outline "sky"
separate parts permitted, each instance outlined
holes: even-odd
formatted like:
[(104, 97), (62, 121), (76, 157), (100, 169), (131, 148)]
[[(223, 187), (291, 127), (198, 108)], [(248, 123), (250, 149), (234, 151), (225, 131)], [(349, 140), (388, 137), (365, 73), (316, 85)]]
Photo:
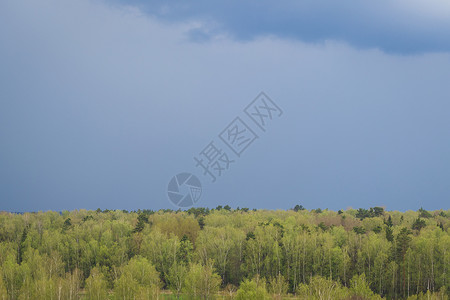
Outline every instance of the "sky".
[[(450, 3), (443, 0), (378, 1), (374, 3), (355, 1), (222, 1), (22, 0), (0, 1), (0, 210), (17, 211), (92, 209), (178, 209), (168, 198), (168, 184), (176, 174), (190, 173), (201, 181), (202, 193), (195, 206), (214, 207), (221, 205), (269, 209), (289, 209), (300, 203), (307, 208), (338, 209), (383, 206), (389, 210), (450, 209)], [(258, 137), (238, 157), (219, 137), (237, 116)], [(195, 161), (212, 142), (234, 162), (213, 181)], [(263, 91), (280, 109), (262, 130), (245, 112), (245, 108)]]

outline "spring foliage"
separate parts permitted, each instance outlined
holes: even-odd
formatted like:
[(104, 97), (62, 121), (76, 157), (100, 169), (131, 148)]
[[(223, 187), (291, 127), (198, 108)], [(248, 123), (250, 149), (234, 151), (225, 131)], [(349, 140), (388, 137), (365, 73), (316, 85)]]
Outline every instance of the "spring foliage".
[(85, 210), (15, 214), (0, 211), (0, 300), (23, 299), (159, 299), (162, 293), (171, 293), (174, 297), (193, 296), (207, 300), (219, 295), (241, 299), (282, 299), (288, 294), (299, 299), (447, 299), (450, 291), (449, 274), (450, 260), (449, 211), (426, 211), (388, 212), (379, 207), (335, 212), (324, 209), (307, 210), (298, 204), (293, 210), (283, 211), (236, 209), (226, 206), (214, 209), (192, 208), (187, 211), (160, 210), (155, 212), (148, 210), (134, 212), (102, 210), (90, 211)]

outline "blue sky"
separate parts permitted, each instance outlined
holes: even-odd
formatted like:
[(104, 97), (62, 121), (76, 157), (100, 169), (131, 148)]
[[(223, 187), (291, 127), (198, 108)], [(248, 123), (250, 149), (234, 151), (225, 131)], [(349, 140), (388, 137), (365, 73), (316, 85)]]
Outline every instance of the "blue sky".
[[(197, 205), (212, 207), (222, 204), (254, 208), (286, 209), (302, 203), (307, 208), (331, 208), (383, 206), (395, 210), (449, 208), (450, 190), (450, 84), (450, 4), (445, 1), (379, 1), (375, 4), (363, 4), (359, 1), (325, 2), (290, 1), (274, 4), (268, 1), (226, 2), (196, 1), (109, 1), (67, 0), (15, 1), (5, 0), (0, 6), (0, 210), (19, 211), (108, 208), (112, 209), (175, 208), (167, 199), (167, 185), (172, 176), (181, 172), (192, 172), (203, 182), (203, 194)], [(195, 165), (193, 158), (231, 122), (262, 91), (266, 92), (283, 110), (283, 116), (275, 120), (267, 132), (257, 132), (260, 137), (214, 184)]]

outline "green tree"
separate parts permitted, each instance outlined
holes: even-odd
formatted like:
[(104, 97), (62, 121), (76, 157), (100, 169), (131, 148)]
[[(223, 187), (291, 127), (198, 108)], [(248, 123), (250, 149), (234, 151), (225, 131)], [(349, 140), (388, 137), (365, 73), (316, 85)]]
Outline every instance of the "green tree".
[(391, 215), (390, 214), (387, 221), (385, 221), (385, 223), (389, 228), (393, 227), (393, 224)]
[(426, 227), (426, 223), (425, 220), (424, 220), (419, 217), (413, 222), (415, 223), (413, 223), (411, 228), (414, 230), (420, 231), (422, 228)]
[(266, 289), (266, 284), (264, 279), (260, 279), (258, 275), (251, 280), (246, 279), (240, 283), (240, 286), (236, 294), (236, 300), (261, 300), (270, 299), (270, 295), (268, 293)]
[(296, 292), (300, 299), (309, 300), (342, 300), (348, 298), (348, 291), (340, 286), (340, 284), (332, 280), (326, 279), (320, 276), (315, 276), (311, 278), (311, 279), (309, 284), (300, 284)]
[(168, 285), (170, 290), (179, 298), (180, 294), (184, 288), (185, 279), (187, 272), (187, 267), (182, 263), (180, 263), (174, 262), (172, 266), (170, 268), (167, 277)]
[(187, 264), (191, 261), (192, 257), (193, 246), (189, 239), (187, 235), (185, 234), (180, 241), (179, 246), (177, 250), (177, 262), (181, 262), (185, 264)]
[(296, 212), (301, 211), (306, 209), (301, 205), (298, 205), (298, 204), (292, 209)]
[(4, 281), (4, 285), (6, 286), (7, 292), (11, 300), (12, 299), (17, 299), (19, 294), (20, 289), (23, 282), (23, 276), (22, 271), (19, 265), (18, 265), (14, 256), (10, 254), (3, 263), (2, 270)]
[(185, 289), (186, 293), (195, 297), (197, 296), (203, 299), (211, 299), (214, 294), (219, 290), (221, 279), (219, 275), (215, 273), (213, 268), (214, 262), (210, 259), (205, 265), (197, 264), (191, 264), (189, 270), (186, 275), (185, 282)]
[(140, 298), (145, 297), (151, 297), (160, 293), (161, 283), (158, 273), (155, 268), (146, 258), (139, 256), (134, 256), (123, 269), (122, 273), (115, 287), (116, 298), (121, 299), (133, 299), (136, 297)]
[(288, 289), (288, 284), (287, 282), (281, 273), (278, 273), (278, 275), (269, 279), (269, 288), (272, 294), (278, 299), (282, 299), (282, 295), (283, 296), (287, 293)]
[(176, 235), (172, 234), (168, 236), (162, 233), (159, 229), (154, 229), (150, 233), (143, 236), (141, 251), (142, 256), (148, 259), (155, 267), (158, 272), (162, 274), (162, 279), (165, 280), (168, 273), (169, 269), (174, 263), (178, 262), (177, 253), (180, 254), (179, 250), (180, 246), (180, 240)]
[(63, 231), (65, 231), (69, 229), (72, 225), (71, 218), (67, 218), (64, 222), (63, 227)]
[(136, 279), (135, 280), (130, 272), (123, 272), (120, 277), (120, 278), (115, 281), (114, 287), (114, 291), (115, 299), (120, 300), (133, 300), (136, 298), (139, 291), (139, 284)]
[(142, 232), (145, 227), (145, 224), (148, 223), (148, 217), (144, 214), (139, 214), (138, 218), (137, 219), (137, 223), (134, 229), (133, 230), (134, 233), (138, 233)]
[(393, 242), (394, 241), (394, 237), (392, 228), (388, 226), (385, 228), (386, 238), (389, 242)]
[(198, 218), (198, 223), (201, 230), (203, 230), (206, 224), (205, 223), (205, 218), (202, 216)]
[(86, 294), (89, 300), (102, 300), (107, 299), (108, 295), (107, 283), (106, 282), (105, 277), (98, 267), (96, 267), (91, 270), (91, 274), (90, 275), (86, 280)]
[(368, 282), (367, 284), (366, 278), (364, 274), (360, 274), (362, 275), (356, 275), (352, 278), (351, 283), (351, 288), (350, 290), (353, 297), (357, 297), (361, 299), (381, 299), (381, 297), (377, 296), (375, 296), (373, 292), (370, 288)]
[(0, 270), (0, 300), (7, 300), (9, 298), (8, 295), (8, 293), (5, 284), (3, 280), (3, 275), (1, 269)]
[(208, 259), (213, 259), (215, 263), (215, 266), (221, 276), (224, 283), (226, 283), (226, 277), (228, 262), (230, 258), (230, 254), (236, 245), (237, 234), (235, 229), (229, 226), (219, 228), (211, 227), (212, 228), (207, 228), (200, 233), (197, 242), (197, 254), (203, 264), (207, 263)]
[(430, 213), (421, 207), (418, 211), (419, 213), (419, 217), (426, 218), (430, 218), (433, 216)]

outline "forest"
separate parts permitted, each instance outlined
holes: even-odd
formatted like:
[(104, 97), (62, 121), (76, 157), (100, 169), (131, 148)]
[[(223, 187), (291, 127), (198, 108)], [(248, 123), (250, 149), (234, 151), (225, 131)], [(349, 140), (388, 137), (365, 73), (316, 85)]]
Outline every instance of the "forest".
[(380, 207), (339, 210), (317, 209), (307, 210), (300, 204), (289, 210), (260, 210), (244, 208), (232, 208), (227, 205), (214, 208), (191, 208), (185, 211), (163, 210), (156, 211), (94, 210), (55, 211), (22, 213), (0, 212), (0, 300), (19, 299), (123, 299), (393, 299), (450, 299), (450, 235), (450, 210), (388, 211)]

